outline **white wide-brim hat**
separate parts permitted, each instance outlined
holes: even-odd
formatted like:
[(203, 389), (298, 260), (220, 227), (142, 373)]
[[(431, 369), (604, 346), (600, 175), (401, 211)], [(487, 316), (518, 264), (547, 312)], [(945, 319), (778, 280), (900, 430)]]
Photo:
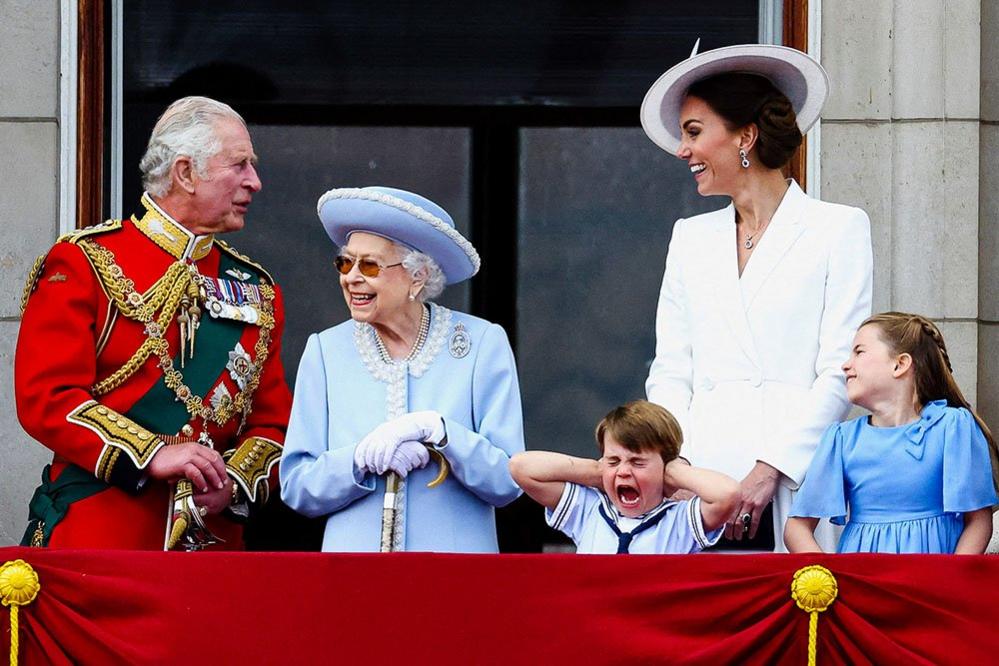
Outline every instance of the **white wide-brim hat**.
[(349, 235), (354, 232), (368, 232), (403, 244), (433, 258), (445, 275), (446, 284), (453, 284), (469, 278), (477, 273), (481, 262), (477, 252), (470, 242), (457, 231), (450, 215), (435, 203), (420, 195), (400, 189), (378, 186), (360, 188), (342, 188), (329, 190), (318, 199), (317, 212), (327, 233), (335, 244), (341, 247), (346, 245)]
[(648, 137), (665, 151), (675, 155), (681, 142), (680, 109), (688, 89), (695, 82), (718, 74), (736, 72), (760, 75), (771, 81), (789, 100), (795, 112), (798, 126), (802, 134), (806, 133), (818, 119), (829, 90), (828, 74), (813, 57), (795, 49), (783, 46), (754, 44), (729, 46), (694, 55), (666, 71), (648, 90), (641, 106), (641, 123)]

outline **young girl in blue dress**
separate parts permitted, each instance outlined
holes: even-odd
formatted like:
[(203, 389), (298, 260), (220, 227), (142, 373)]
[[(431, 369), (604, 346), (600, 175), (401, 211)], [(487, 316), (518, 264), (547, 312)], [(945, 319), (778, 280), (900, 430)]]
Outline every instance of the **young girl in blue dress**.
[(987, 426), (972, 410), (956, 384), (943, 338), (934, 323), (918, 315), (890, 312), (872, 316), (858, 329), (850, 358), (844, 365), (849, 400), (872, 414), (834, 425), (826, 430), (793, 505), (785, 531), (785, 540), (790, 552), (821, 551), (812, 534), (820, 518), (828, 518), (835, 524), (846, 525), (837, 552), (938, 553), (983, 553), (992, 535), (991, 507), (996, 503), (996, 444)]

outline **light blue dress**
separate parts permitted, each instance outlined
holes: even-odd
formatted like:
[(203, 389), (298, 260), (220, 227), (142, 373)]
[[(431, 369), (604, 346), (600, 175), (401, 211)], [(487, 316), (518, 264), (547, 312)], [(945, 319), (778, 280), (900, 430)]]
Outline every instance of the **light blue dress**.
[(300, 364), (280, 472), (282, 500), (295, 510), (310, 517), (327, 516), (323, 551), (377, 552), (379, 548), (385, 479), (369, 473), (360, 474), (353, 461), (356, 444), (375, 427), (398, 414), (434, 409), (444, 417), (447, 441), (437, 449), (448, 459), (452, 470), (442, 485), (432, 489), (425, 486), (438, 474), (436, 462), (409, 474), (406, 482), (402, 549), (412, 551), (467, 552), (497, 552), (494, 507), (512, 502), (521, 492), (508, 471), (509, 457), (524, 449), (521, 401), (514, 358), (503, 328), (481, 319), (431, 304), (430, 331), (422, 350), (409, 363), (385, 361), (378, 352), (373, 327), (352, 320), (310, 336)]
[(997, 504), (987, 443), (972, 414), (967, 409), (948, 407), (943, 399), (926, 404), (918, 421), (898, 427), (872, 427), (867, 416), (833, 425), (826, 430), (789, 514), (796, 517), (829, 518), (834, 524), (846, 525), (837, 552), (928, 553), (953, 553), (963, 530), (963, 513)]

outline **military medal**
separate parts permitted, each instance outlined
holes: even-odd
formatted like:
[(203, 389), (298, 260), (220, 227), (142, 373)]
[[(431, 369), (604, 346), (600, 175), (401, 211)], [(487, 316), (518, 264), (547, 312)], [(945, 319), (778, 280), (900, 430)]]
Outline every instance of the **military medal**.
[(249, 378), (255, 367), (250, 357), (241, 344), (237, 342), (235, 349), (228, 353), (229, 360), (226, 366), (232, 379), (236, 383), (240, 390), (244, 389)]

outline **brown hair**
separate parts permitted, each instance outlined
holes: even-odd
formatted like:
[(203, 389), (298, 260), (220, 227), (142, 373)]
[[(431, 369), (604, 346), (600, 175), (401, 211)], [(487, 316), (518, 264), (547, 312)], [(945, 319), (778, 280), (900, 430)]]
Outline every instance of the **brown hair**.
[(765, 166), (772, 169), (779, 169), (786, 165), (802, 141), (802, 135), (797, 125), (796, 114), (788, 98), (765, 77), (749, 73), (732, 72), (716, 75), (696, 82), (687, 89), (687, 96), (703, 100), (725, 121), (730, 132), (754, 123), (760, 131), (755, 148), (757, 159)]
[(922, 406), (933, 400), (946, 399), (948, 406), (967, 409), (973, 416), (988, 444), (992, 466), (994, 484), (999, 490), (999, 449), (994, 438), (986, 424), (965, 399), (953, 376), (952, 365), (942, 336), (936, 325), (928, 319), (919, 315), (897, 312), (888, 312), (873, 315), (862, 323), (861, 327), (871, 324), (878, 327), (881, 339), (887, 344), (894, 354), (910, 354), (913, 363), (917, 401)]
[(678, 457), (682, 441), (682, 431), (675, 417), (662, 407), (644, 400), (635, 400), (611, 410), (596, 427), (595, 436), (599, 451), (603, 456), (605, 435), (611, 435), (619, 443), (630, 451), (637, 453), (651, 450), (659, 453), (665, 464)]

